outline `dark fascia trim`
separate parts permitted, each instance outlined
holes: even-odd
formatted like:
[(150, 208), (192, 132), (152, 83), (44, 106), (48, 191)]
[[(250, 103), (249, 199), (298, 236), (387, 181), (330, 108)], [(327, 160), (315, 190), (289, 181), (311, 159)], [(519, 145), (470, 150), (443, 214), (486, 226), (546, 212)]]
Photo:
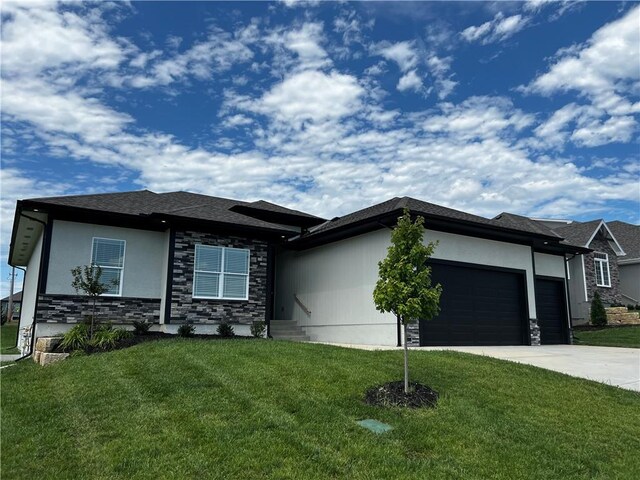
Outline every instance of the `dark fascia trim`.
[(300, 215), (292, 213), (276, 212), (259, 208), (246, 205), (235, 205), (229, 210), (272, 223), (276, 223), (286, 225), (291, 225), (298, 226), (302, 228), (309, 228), (320, 224), (326, 222), (326, 220), (318, 217), (311, 217), (304, 215)]
[(12, 258), (15, 245), (15, 241), (17, 234), (18, 226), (22, 211), (22, 206), (23, 202), (20, 200), (18, 200), (16, 206), (12, 231), (8, 256), (8, 264), (11, 266), (15, 266), (12, 262)]
[(175, 256), (175, 230), (171, 227), (169, 235), (169, 242), (167, 266), (167, 274), (165, 296), (165, 301), (164, 324), (171, 324), (172, 299), (173, 279), (173, 272)]
[(48, 213), (54, 213), (57, 219), (81, 223), (86, 223), (156, 231), (165, 231), (171, 225), (202, 231), (210, 230), (218, 232), (262, 238), (279, 239), (292, 237), (300, 233), (296, 231), (283, 229), (263, 227), (254, 227), (201, 219), (193, 219), (169, 214), (153, 213), (146, 215), (137, 215), (66, 206), (55, 205), (25, 200), (21, 202), (23, 207), (36, 208)]
[[(501, 227), (477, 224), (461, 220), (446, 217), (430, 215), (419, 212), (412, 211), (412, 216), (423, 216), (426, 221), (425, 229), (459, 234), (492, 240), (521, 244), (530, 246), (534, 240), (542, 245), (544, 241), (560, 242), (560, 238), (512, 230)], [(303, 250), (348, 238), (380, 229), (386, 226), (390, 227), (395, 225), (398, 217), (402, 214), (402, 210), (397, 210), (362, 220), (328, 232), (299, 238), (289, 244), (289, 248), (297, 250)], [(557, 248), (562, 251), (576, 252), (581, 247), (566, 247), (558, 243)], [(554, 250), (550, 245), (548, 250)]]
[(64, 206), (28, 201), (23, 201), (23, 206), (27, 206), (31, 209), (38, 208), (40, 211), (55, 215), (56, 219), (63, 221), (121, 227), (142, 230), (163, 231), (167, 229), (167, 226), (158, 220), (150, 220), (148, 216), (140, 215), (135, 215), (98, 210), (83, 208)]
[(174, 227), (188, 230), (207, 231), (220, 234), (225, 234), (272, 240), (282, 240), (283, 238), (289, 238), (299, 234), (297, 231), (264, 227), (255, 227), (201, 219), (191, 219), (184, 217), (153, 213), (148, 218), (163, 220)]
[(428, 263), (431, 264), (439, 264), (479, 269), (484, 270), (518, 274), (524, 289), (524, 310), (522, 313), (524, 316), (523, 320), (525, 328), (523, 330), (523, 341), (530, 346), (531, 343), (530, 318), (529, 300), (526, 270), (506, 267), (500, 267), (489, 265), (440, 259), (429, 258)]

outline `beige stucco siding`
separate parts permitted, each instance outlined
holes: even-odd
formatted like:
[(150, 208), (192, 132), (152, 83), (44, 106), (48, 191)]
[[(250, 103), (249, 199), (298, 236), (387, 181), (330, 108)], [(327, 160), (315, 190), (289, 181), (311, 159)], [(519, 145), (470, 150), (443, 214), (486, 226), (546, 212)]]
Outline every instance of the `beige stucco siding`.
[(565, 278), (564, 260), (563, 256), (545, 254), (536, 252), (534, 255), (535, 259), (536, 275)]
[(625, 303), (629, 303), (632, 299), (636, 303), (640, 302), (640, 263), (636, 263), (632, 264), (619, 264), (619, 269), (620, 293), (627, 297), (624, 299)]
[[(300, 252), (284, 252), (278, 256), (276, 275), (276, 318), (296, 320), (313, 340), (335, 342), (349, 342), (367, 344), (392, 345), (396, 344), (396, 322), (393, 315), (378, 313), (371, 296), (378, 277), (378, 262), (385, 257), (390, 243), (390, 230), (384, 229)], [(531, 247), (426, 230), (425, 241), (440, 241), (433, 258), (522, 270), (526, 272), (529, 313), (535, 319), (535, 309)], [(294, 299), (294, 293), (312, 313), (307, 315)]]
[(126, 240), (124, 269), (122, 277), (122, 297), (158, 298), (162, 296), (163, 273), (166, 260), (166, 233), (109, 226), (60, 221), (55, 220), (53, 226), (46, 294), (76, 294), (71, 285), (72, 280), (71, 269), (80, 265), (90, 265), (93, 237)]

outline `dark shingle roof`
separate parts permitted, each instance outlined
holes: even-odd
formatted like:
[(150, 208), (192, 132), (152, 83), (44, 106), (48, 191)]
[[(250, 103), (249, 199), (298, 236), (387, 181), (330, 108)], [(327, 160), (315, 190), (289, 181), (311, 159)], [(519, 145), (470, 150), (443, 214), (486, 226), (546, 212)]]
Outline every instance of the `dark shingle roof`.
[(592, 237), (594, 233), (601, 223), (602, 219), (585, 222), (573, 222), (567, 225), (564, 225), (554, 229), (554, 232), (565, 239), (565, 241), (573, 245), (576, 245), (589, 248), (587, 244)]
[(490, 219), (408, 197), (396, 197), (381, 203), (329, 221), (315, 228), (310, 229), (310, 233), (306, 236), (307, 238), (360, 222), (374, 219), (382, 215), (407, 208), (413, 212), (425, 216), (453, 220), (495, 228), (531, 234), (544, 235), (550, 237), (558, 237), (546, 227), (541, 228), (535, 224), (531, 225), (527, 222), (504, 222), (494, 219)]
[(493, 218), (494, 222), (507, 228), (509, 228), (537, 233), (549, 236), (559, 236), (552, 230), (544, 225), (529, 218), (522, 216), (505, 212), (504, 212)]
[(246, 202), (180, 191), (159, 194), (146, 190), (139, 191), (103, 194), (70, 196), (28, 199), (29, 202), (131, 215), (148, 215), (152, 214), (169, 215), (183, 218), (218, 222), (251, 227), (287, 231), (291, 229), (247, 215), (233, 211), (232, 207), (243, 206), (249, 206), (259, 210), (275, 211), (295, 216), (307, 216), (304, 218), (318, 218), (307, 214), (266, 202)]
[(619, 221), (605, 222), (626, 254), (626, 257), (620, 257), (621, 261), (626, 258), (631, 259), (640, 258), (640, 225), (635, 225)]

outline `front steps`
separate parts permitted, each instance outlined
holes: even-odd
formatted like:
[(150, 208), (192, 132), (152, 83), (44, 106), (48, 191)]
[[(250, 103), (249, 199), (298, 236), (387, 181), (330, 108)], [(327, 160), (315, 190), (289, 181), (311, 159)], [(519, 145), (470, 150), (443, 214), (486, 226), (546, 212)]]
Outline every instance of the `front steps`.
[(297, 341), (309, 341), (310, 337), (306, 335), (305, 331), (293, 320), (271, 320), (270, 325), (270, 330), (271, 336), (275, 339), (279, 339)]

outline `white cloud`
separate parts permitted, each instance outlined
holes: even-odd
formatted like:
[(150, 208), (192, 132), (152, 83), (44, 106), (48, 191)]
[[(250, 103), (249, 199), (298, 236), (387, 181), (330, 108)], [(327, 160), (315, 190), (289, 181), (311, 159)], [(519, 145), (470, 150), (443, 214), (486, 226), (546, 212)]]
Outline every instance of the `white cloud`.
[(411, 41), (403, 41), (395, 43), (383, 42), (373, 46), (372, 50), (374, 54), (379, 55), (390, 61), (397, 63), (402, 72), (406, 72), (412, 69), (417, 65), (418, 59), (418, 55), (415, 48), (415, 42)]
[(307, 70), (290, 76), (267, 92), (258, 100), (235, 102), (237, 106), (270, 116), (275, 120), (300, 127), (305, 121), (320, 122), (337, 119), (357, 113), (361, 106), (361, 98), (364, 94), (364, 90), (359, 84), (355, 77), (335, 72), (326, 73), (313, 70)]
[(591, 100), (595, 105), (611, 114), (625, 115), (640, 112), (640, 103), (634, 103), (624, 98), (624, 94), (633, 94), (637, 97), (640, 87), (640, 13), (640, 7), (636, 6), (627, 12), (623, 17), (604, 26), (595, 32), (586, 43), (560, 52), (556, 61), (547, 72), (539, 76), (526, 87), (525, 91), (549, 95), (559, 92), (575, 91)]
[(472, 42), (480, 40), (482, 44), (486, 44), (503, 41), (509, 38), (522, 29), (530, 19), (519, 14), (507, 17), (499, 11), (493, 19), (478, 26), (471, 26), (465, 29), (461, 32), (461, 36), (468, 42)]
[(397, 89), (400, 91), (413, 90), (418, 92), (422, 89), (423, 85), (422, 80), (417, 74), (415, 70), (411, 70), (401, 77), (397, 85)]
[(109, 38), (107, 30), (97, 14), (80, 16), (77, 12), (69, 11), (62, 14), (56, 11), (57, 4), (53, 2), (41, 2), (25, 3), (3, 2), (2, 14), (11, 20), (2, 21), (1, 60), (3, 75), (19, 75), (26, 74), (33, 75), (45, 69), (68, 69), (80, 67), (84, 69), (110, 69), (118, 66), (125, 57), (125, 46), (122, 41)]
[(632, 116), (640, 112), (640, 33), (640, 7), (634, 7), (621, 18), (598, 29), (586, 43), (558, 51), (557, 59), (546, 72), (534, 79), (528, 86), (519, 88), (526, 93), (538, 93), (546, 96), (573, 91), (590, 101), (591, 105), (570, 104), (562, 108), (537, 130), (538, 135), (557, 144), (570, 135), (561, 129), (575, 120), (577, 128), (569, 137), (578, 145), (595, 146), (613, 142), (629, 142), (638, 125)]
[[(607, 117), (606, 112), (593, 106), (579, 105), (571, 103), (554, 112), (551, 117), (534, 129), (536, 136), (543, 140), (542, 146), (546, 148), (553, 147), (560, 149), (565, 147), (567, 140), (570, 140), (578, 146), (591, 147), (603, 145), (614, 142), (630, 142), (636, 127), (635, 120), (629, 116), (621, 116)], [(573, 133), (569, 130), (574, 127)]]

